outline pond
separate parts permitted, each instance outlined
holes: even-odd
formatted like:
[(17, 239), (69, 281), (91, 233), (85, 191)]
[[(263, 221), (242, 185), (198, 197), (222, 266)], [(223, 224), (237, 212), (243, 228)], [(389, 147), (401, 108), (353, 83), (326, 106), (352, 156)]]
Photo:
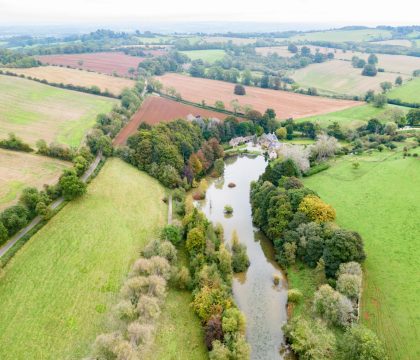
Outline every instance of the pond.
[[(274, 259), (274, 250), (270, 241), (257, 229), (253, 226), (250, 201), (250, 183), (258, 178), (264, 171), (267, 164), (262, 156), (239, 156), (226, 159), (225, 176), (209, 180), (209, 187), (206, 194), (206, 199), (196, 204), (214, 224), (220, 223), (224, 229), (226, 243), (231, 244), (232, 232), (236, 230), (241, 243), (247, 245), (247, 251), (251, 264), (246, 272), (235, 275), (233, 283), (233, 292), (235, 300), (246, 317), (247, 323), (247, 339), (251, 346), (251, 359), (261, 359), (268, 360), (283, 359), (285, 355), (281, 351), (284, 341), (283, 334), (281, 329), (287, 320), (287, 280)], [(224, 214), (224, 205), (232, 205), (233, 213), (230, 217)], [(273, 281), (275, 274), (281, 278), (279, 284), (275, 285)], [(227, 185), (232, 182), (237, 185), (232, 188)]]

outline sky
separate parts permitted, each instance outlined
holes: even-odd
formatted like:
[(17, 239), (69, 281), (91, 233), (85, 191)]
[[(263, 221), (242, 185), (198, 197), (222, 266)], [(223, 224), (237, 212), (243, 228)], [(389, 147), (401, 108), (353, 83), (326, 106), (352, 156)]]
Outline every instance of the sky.
[(254, 1), (222, 0), (201, 1), (197, 0), (59, 0), (0, 0), (0, 25), (26, 24), (31, 25), (59, 24), (119, 21), (131, 20), (164, 21), (245, 21), (291, 23), (334, 23), (376, 25), (383, 24), (398, 25), (415, 24), (420, 25), (420, 0), (401, 0), (397, 1), (371, 0), (261, 0)]

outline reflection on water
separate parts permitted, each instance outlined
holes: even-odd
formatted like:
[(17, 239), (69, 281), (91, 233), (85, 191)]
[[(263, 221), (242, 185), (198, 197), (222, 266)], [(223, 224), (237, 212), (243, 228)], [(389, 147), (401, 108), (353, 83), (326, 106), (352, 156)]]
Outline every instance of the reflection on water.
[[(247, 337), (252, 349), (251, 359), (262, 359), (266, 360), (283, 359), (280, 349), (284, 341), (281, 327), (287, 320), (286, 304), (287, 300), (287, 281), (274, 259), (274, 250), (272, 244), (262, 233), (255, 229), (252, 223), (251, 208), (249, 197), (250, 185), (251, 181), (258, 179), (259, 175), (263, 173), (266, 163), (262, 156), (254, 157), (239, 156), (227, 159), (224, 177), (210, 181), (205, 200), (198, 202), (197, 206), (201, 209), (212, 222), (222, 224), (225, 232), (225, 240), (230, 243), (233, 230), (237, 231), (240, 242), (246, 245), (251, 264), (246, 273), (236, 274), (233, 284), (233, 291), (236, 302), (247, 318)], [(224, 217), (223, 209), (227, 204), (232, 206), (234, 211), (232, 216)], [(273, 282), (273, 277), (276, 273), (282, 279), (277, 287)], [(230, 182), (234, 182), (237, 186), (233, 188), (227, 187)]]

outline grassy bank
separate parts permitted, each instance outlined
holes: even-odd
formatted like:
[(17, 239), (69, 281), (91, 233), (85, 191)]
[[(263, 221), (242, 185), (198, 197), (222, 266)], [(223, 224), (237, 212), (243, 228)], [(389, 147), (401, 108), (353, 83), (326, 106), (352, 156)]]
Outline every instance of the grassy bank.
[(117, 159), (110, 159), (89, 186), (87, 194), (80, 199), (70, 203), (30, 240), (7, 266), (4, 275), (0, 280), (0, 359), (77, 359), (86, 356), (97, 334), (107, 330), (108, 311), (114, 303), (121, 284), (138, 252), (166, 221), (166, 207), (162, 201), (164, 190), (157, 181)]
[[(417, 304), (420, 291), (420, 268), (419, 264), (420, 252), (420, 229), (417, 222), (420, 217), (420, 209), (418, 205), (420, 197), (420, 162), (419, 158), (408, 157), (404, 159), (401, 153), (384, 152), (356, 157), (347, 157), (337, 160), (330, 169), (306, 179), (305, 185), (318, 192), (321, 197), (337, 210), (337, 221), (341, 226), (358, 231), (364, 240), (367, 259), (364, 265), (364, 288), (361, 317), (362, 322), (373, 329), (383, 340), (391, 359), (404, 359), (408, 360), (420, 358), (420, 335), (417, 330), (420, 326), (420, 310)], [(358, 161), (361, 167), (357, 170), (352, 167), (353, 161)], [(411, 152), (420, 152), (418, 148)]]

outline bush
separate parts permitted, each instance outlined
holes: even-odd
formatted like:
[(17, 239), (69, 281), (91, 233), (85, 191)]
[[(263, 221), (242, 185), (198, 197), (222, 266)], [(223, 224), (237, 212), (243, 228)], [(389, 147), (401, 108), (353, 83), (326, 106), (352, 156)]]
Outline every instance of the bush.
[(299, 356), (299, 359), (306, 360), (321, 360), (334, 359), (335, 347), (335, 336), (324, 324), (319, 321), (310, 322), (299, 317), (295, 317), (283, 327), (284, 333), (287, 340), (291, 345), (292, 350)]
[(337, 273), (337, 277), (343, 274), (348, 274), (355, 275), (361, 278), (363, 274), (362, 271), (361, 266), (359, 263), (352, 261), (353, 262), (349, 262), (340, 264), (339, 269)]
[(248, 258), (246, 247), (244, 244), (240, 244), (236, 230), (235, 230), (232, 236), (232, 268), (235, 273), (243, 272), (247, 270), (247, 269), (250, 265), (249, 256)]
[(303, 176), (308, 177), (314, 175), (330, 168), (332, 166), (328, 163), (324, 162), (322, 163), (321, 163), (311, 167), (310, 169), (303, 174)]
[(79, 197), (86, 193), (86, 184), (78, 178), (74, 171), (67, 171), (60, 177), (59, 184), (62, 190), (63, 195), (66, 200), (71, 200), (75, 198)]
[(187, 267), (183, 266), (174, 274), (173, 278), (173, 282), (176, 287), (181, 290), (190, 289), (192, 281), (189, 269)]
[(329, 222), (334, 221), (336, 216), (335, 210), (329, 205), (325, 203), (318, 197), (314, 195), (306, 195), (303, 199), (299, 206), (298, 211), (299, 211), (307, 215), (310, 220), (318, 223)]
[(348, 326), (352, 322), (353, 318), (353, 308), (351, 303), (346, 297), (342, 295), (338, 292), (332, 289), (330, 285), (321, 285), (317, 292), (315, 292), (313, 306), (314, 312), (321, 316), (325, 320), (335, 325)]
[(224, 209), (224, 213), (228, 215), (229, 215), (233, 214), (233, 210), (232, 206), (228, 205), (225, 205)]
[(204, 328), (205, 334), (205, 343), (207, 347), (208, 351), (213, 349), (213, 342), (217, 340), (218, 341), (223, 341), (223, 335), (222, 324), (221, 320), (220, 315), (213, 315), (207, 322)]
[(32, 152), (33, 150), (29, 145), (25, 143), (13, 133), (10, 133), (7, 139), (1, 140), (0, 141), (0, 148), (2, 148), (19, 151), (28, 152)]
[(127, 330), (127, 334), (131, 342), (136, 344), (137, 345), (141, 345), (145, 346), (146, 345), (151, 344), (153, 337), (153, 332), (154, 328), (153, 325), (149, 324), (142, 324), (138, 322), (133, 322), (128, 325)]
[(351, 299), (356, 300), (358, 299), (361, 291), (361, 279), (360, 277), (356, 275), (347, 274), (343, 274), (338, 277), (337, 282), (337, 290), (343, 294), (344, 295)]
[(192, 254), (202, 253), (204, 250), (206, 243), (205, 235), (203, 229), (199, 227), (195, 227), (188, 232), (186, 243), (186, 247), (189, 253)]
[(230, 355), (230, 350), (221, 342), (217, 340), (215, 341), (214, 341), (212, 345), (213, 347), (212, 351), (209, 354), (209, 359), (212, 360), (229, 360), (231, 359)]
[(302, 292), (300, 290), (296, 289), (289, 289), (288, 292), (288, 302), (295, 303), (297, 304), (298, 303), (302, 300), (303, 296)]
[(153, 240), (143, 249), (142, 253), (144, 257), (149, 258), (155, 256), (159, 256), (163, 257), (168, 260), (171, 264), (175, 263), (177, 259), (177, 251), (173, 244), (168, 241)]
[(18, 204), (5, 209), (0, 215), (0, 220), (1, 222), (7, 230), (9, 237), (13, 235), (22, 228), (27, 225), (29, 218), (29, 213), (26, 207)]
[(8, 238), (8, 232), (6, 228), (2, 222), (0, 220), (0, 245), (4, 243)]
[(157, 275), (161, 276), (167, 280), (170, 278), (170, 272), (171, 270), (170, 265), (167, 259), (163, 257), (159, 256), (153, 256), (150, 258), (139, 258), (134, 264), (132, 270), (132, 274), (135, 276), (142, 276)]
[(236, 85), (235, 85), (234, 89), (234, 93), (235, 95), (239, 95), (242, 96), (246, 94), (246, 92), (245, 87), (239, 84), (238, 84)]
[(222, 327), (224, 333), (237, 333), (244, 334), (245, 332), (246, 323), (245, 318), (241, 311), (237, 307), (233, 307), (224, 311), (222, 321)]
[(138, 314), (135, 308), (131, 302), (132, 301), (125, 300), (121, 300), (115, 307), (115, 313), (117, 317), (121, 320), (128, 321), (134, 320), (138, 315)]
[(162, 229), (161, 236), (161, 240), (167, 240), (171, 242), (174, 246), (179, 246), (182, 241), (182, 237), (181, 230), (178, 226), (172, 225), (167, 225)]
[(362, 360), (386, 360), (388, 359), (382, 343), (372, 331), (361, 325), (357, 325), (348, 329), (344, 335), (343, 339), (338, 344), (338, 358), (341, 360), (351, 360), (355, 359)]
[(223, 309), (231, 306), (231, 301), (228, 294), (220, 288), (211, 288), (207, 286), (204, 286), (195, 294), (194, 299), (192, 304), (195, 311), (202, 321), (206, 322), (211, 316), (216, 315), (222, 315)]
[(146, 322), (151, 321), (159, 317), (161, 311), (160, 310), (158, 299), (156, 297), (146, 296), (148, 295), (144, 295), (139, 298), (137, 305), (137, 310), (140, 317)]

